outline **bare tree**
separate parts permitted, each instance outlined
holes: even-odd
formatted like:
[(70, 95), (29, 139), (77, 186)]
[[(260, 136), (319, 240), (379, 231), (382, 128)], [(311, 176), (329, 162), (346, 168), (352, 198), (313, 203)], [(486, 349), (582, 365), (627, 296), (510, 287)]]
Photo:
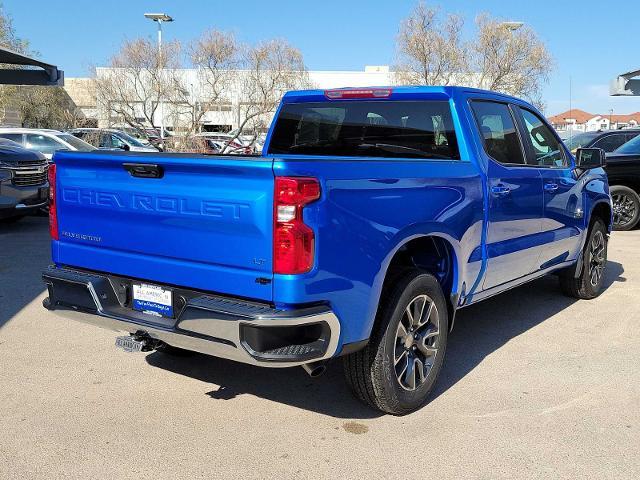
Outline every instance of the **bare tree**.
[(98, 100), (109, 114), (110, 123), (124, 123), (141, 131), (146, 127), (154, 126), (161, 103), (176, 95), (176, 79), (172, 74), (180, 65), (180, 44), (176, 42), (163, 43), (162, 50), (158, 51), (157, 45), (149, 39), (140, 39), (125, 41), (120, 50), (111, 59), (108, 68), (97, 69), (95, 78)]
[(546, 82), (553, 67), (553, 60), (545, 45), (531, 28), (525, 25), (515, 30), (509, 28), (502, 22), (483, 13), (476, 19), (476, 23), (478, 31), (476, 40), (472, 43), (473, 59), (472, 67), (479, 75), (478, 85), (484, 88), (520, 96), (539, 103), (541, 85)]
[(239, 55), (239, 47), (233, 34), (216, 30), (210, 30), (205, 32), (196, 40), (189, 45), (187, 53), (188, 59), (195, 68), (195, 76), (190, 76), (189, 72), (184, 70), (168, 70), (164, 72), (171, 86), (170, 90), (167, 94), (170, 103), (169, 114), (174, 125), (178, 125), (183, 140), (177, 139), (172, 144), (172, 148), (178, 148), (181, 140), (186, 146), (194, 143), (186, 140), (199, 130), (204, 116), (210, 111), (214, 111), (220, 107), (220, 103), (225, 101), (229, 93), (230, 82), (240, 62)]
[(472, 86), (498, 91), (526, 98), (539, 104), (541, 86), (546, 82), (553, 67), (553, 57), (531, 27), (523, 26), (515, 30), (510, 28), (503, 22), (486, 14), (479, 15), (476, 19), (476, 33), (465, 42), (462, 38), (463, 19), (455, 15), (448, 15), (442, 21), (439, 8), (427, 6), (424, 2), (420, 2), (409, 17), (401, 25), (397, 41), (398, 61), (396, 68), (396, 82), (402, 84), (448, 85), (452, 84)]
[(251, 143), (255, 142), (259, 133), (266, 128), (284, 93), (288, 90), (304, 88), (310, 85), (309, 77), (301, 52), (282, 39), (276, 39), (260, 43), (252, 47), (245, 47), (241, 60), (241, 66), (243, 70), (238, 76), (237, 83), (240, 101), (239, 110), (239, 125), (235, 138), (239, 136), (245, 131), (249, 131), (253, 137)]
[(398, 62), (395, 68), (397, 82), (403, 84), (448, 85), (455, 79), (459, 80), (460, 74), (466, 71), (467, 55), (466, 46), (461, 40), (461, 33), (464, 21), (460, 16), (448, 14), (443, 21), (439, 15), (439, 7), (429, 7), (423, 2), (419, 2), (410, 16), (402, 22), (397, 40), (397, 50)]
[[(195, 67), (195, 72), (179, 69), (181, 52), (179, 44), (165, 44), (161, 57), (152, 42), (142, 39), (125, 42), (120, 50), (111, 60), (108, 68), (97, 69), (95, 80), (99, 104), (114, 118), (111, 123), (118, 122), (140, 129), (153, 124), (160, 114), (158, 109), (161, 99), (165, 102), (165, 118), (169, 118), (174, 126), (174, 132), (180, 131), (181, 135), (171, 144), (180, 149), (180, 143), (189, 144), (188, 138), (199, 129), (206, 114), (239, 105), (236, 112), (239, 129), (234, 139), (248, 131), (253, 134), (253, 141), (265, 129), (283, 94), (288, 90), (310, 86), (308, 75), (301, 52), (283, 40), (276, 39), (250, 46), (239, 44), (232, 34), (210, 29), (189, 45), (185, 58)], [(229, 148), (229, 142), (225, 147), (226, 152)]]

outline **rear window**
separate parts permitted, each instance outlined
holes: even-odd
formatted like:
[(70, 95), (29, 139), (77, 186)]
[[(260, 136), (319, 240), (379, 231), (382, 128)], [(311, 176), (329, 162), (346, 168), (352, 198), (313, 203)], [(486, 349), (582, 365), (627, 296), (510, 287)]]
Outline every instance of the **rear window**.
[(453, 125), (450, 104), (446, 101), (334, 101), (330, 102), (288, 104), (283, 105), (275, 125), (269, 148), (270, 154), (292, 154), (363, 157), (446, 159), (460, 159), (458, 147)]

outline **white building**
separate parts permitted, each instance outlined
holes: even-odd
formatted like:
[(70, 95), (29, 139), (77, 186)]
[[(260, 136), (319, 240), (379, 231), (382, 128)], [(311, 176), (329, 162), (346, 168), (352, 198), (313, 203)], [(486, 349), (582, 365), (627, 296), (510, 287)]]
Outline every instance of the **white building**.
[[(308, 71), (311, 84), (316, 88), (325, 89), (344, 87), (360, 87), (389, 85), (393, 83), (393, 75), (388, 66), (367, 66), (361, 71)], [(99, 105), (96, 99), (96, 93), (89, 79), (67, 78), (68, 94), (74, 99), (79, 99), (76, 103), (88, 119), (92, 120), (99, 127), (117, 126), (122, 124), (122, 118), (114, 117), (107, 106)], [(238, 127), (241, 120), (241, 107), (243, 100), (240, 93), (240, 89), (231, 86), (229, 91), (225, 93), (225, 101), (220, 103), (214, 108), (203, 113), (200, 121), (202, 130), (219, 131), (228, 131)], [(205, 89), (200, 86), (200, 76), (197, 69), (183, 69), (177, 72), (180, 78), (180, 83), (188, 89), (186, 94), (194, 98), (196, 106), (199, 101), (199, 93)], [(167, 104), (163, 109), (164, 126), (169, 130), (179, 128), (180, 116), (172, 112), (171, 104)], [(160, 109), (157, 110), (153, 123), (156, 127), (161, 124)], [(97, 76), (103, 75), (109, 70), (102, 68), (97, 68)], [(238, 71), (238, 79), (242, 78), (242, 72)]]
[(579, 132), (583, 132), (636, 127), (640, 124), (640, 112), (628, 114), (594, 114), (578, 109), (573, 109), (547, 118), (558, 132), (570, 131)]

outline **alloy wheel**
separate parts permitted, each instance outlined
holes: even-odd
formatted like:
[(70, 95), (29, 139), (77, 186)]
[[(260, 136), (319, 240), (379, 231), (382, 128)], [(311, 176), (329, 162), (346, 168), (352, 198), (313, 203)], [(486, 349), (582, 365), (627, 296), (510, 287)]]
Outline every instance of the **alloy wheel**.
[(636, 216), (637, 205), (633, 198), (629, 195), (621, 192), (612, 194), (613, 206), (614, 225), (621, 227), (628, 225)]
[(394, 356), (394, 362), (396, 377), (401, 387), (406, 390), (413, 391), (427, 380), (435, 362), (438, 351), (438, 340), (440, 329), (440, 316), (434, 301), (428, 295), (419, 295), (409, 302), (398, 325), (396, 333)]
[(592, 286), (596, 287), (601, 280), (604, 270), (606, 262), (606, 244), (604, 235), (601, 231), (597, 231), (592, 238), (589, 250), (589, 279)]

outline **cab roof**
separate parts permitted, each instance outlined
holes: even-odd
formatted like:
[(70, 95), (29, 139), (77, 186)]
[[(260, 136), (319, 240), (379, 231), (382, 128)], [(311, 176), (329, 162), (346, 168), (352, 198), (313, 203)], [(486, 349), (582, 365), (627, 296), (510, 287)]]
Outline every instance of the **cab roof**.
[[(447, 100), (457, 93), (476, 94), (492, 98), (522, 103), (527, 101), (505, 94), (476, 88), (460, 86), (368, 86), (364, 87), (350, 87), (326, 89), (316, 89), (289, 91), (283, 97), (283, 103), (316, 102), (343, 100), (368, 100), (403, 100), (420, 99)], [(350, 92), (373, 92), (370, 96), (361, 95), (357, 96), (349, 95)]]

